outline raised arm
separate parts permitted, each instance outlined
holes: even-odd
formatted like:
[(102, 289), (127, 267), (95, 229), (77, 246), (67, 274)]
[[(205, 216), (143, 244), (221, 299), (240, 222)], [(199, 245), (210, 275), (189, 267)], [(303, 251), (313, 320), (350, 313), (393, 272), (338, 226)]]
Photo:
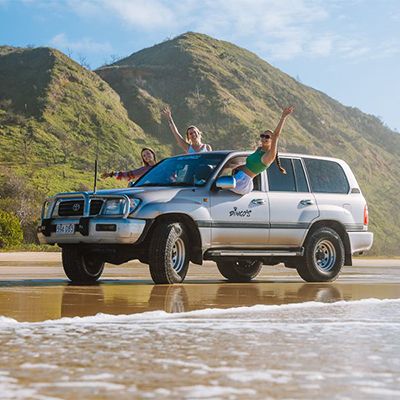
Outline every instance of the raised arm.
[(271, 140), (271, 147), (269, 151), (262, 158), (262, 162), (266, 165), (270, 165), (274, 160), (276, 156), (278, 140), (286, 119), (294, 110), (294, 106), (292, 106), (285, 108), (282, 112), (282, 114), (278, 123), (273, 133)]
[(165, 107), (162, 111), (162, 113), (167, 120), (169, 127), (175, 138), (177, 143), (186, 153), (187, 149), (188, 151), (189, 145), (184, 139), (179, 132), (174, 122), (172, 117), (172, 113), (169, 107)]
[(110, 177), (114, 177), (119, 180), (125, 179), (126, 180), (130, 180), (134, 179), (135, 180), (142, 176), (149, 168), (149, 167), (144, 166), (137, 169), (128, 171), (116, 171), (106, 172), (101, 175), (101, 178), (105, 179), (106, 178)]

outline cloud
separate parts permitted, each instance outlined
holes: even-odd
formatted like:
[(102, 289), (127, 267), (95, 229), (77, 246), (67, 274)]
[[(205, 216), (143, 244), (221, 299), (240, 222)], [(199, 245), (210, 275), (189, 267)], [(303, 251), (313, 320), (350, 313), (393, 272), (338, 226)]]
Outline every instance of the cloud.
[(320, 56), (322, 57), (331, 55), (334, 45), (335, 40), (334, 36), (328, 35), (327, 36), (318, 38), (310, 42), (307, 49), (309, 54), (316, 56)]
[(103, 2), (105, 8), (112, 12), (114, 12), (126, 23), (135, 27), (150, 30), (154, 29), (157, 30), (164, 28), (168, 28), (172, 27), (175, 21), (174, 12), (160, 1), (154, 0), (146, 0), (145, 2), (141, 0), (132, 0), (128, 1), (124, 0), (115, 0), (111, 1), (105, 0)]
[[(228, 20), (225, 36), (229, 35), (228, 31), (235, 31), (234, 37), (227, 37), (227, 40), (243, 40), (252, 41), (254, 50), (261, 53), (271, 60), (289, 60), (299, 56), (307, 55), (329, 55), (332, 49), (332, 39), (327, 35), (314, 41), (314, 25), (325, 21), (329, 16), (327, 11), (318, 1), (300, 0), (288, 0), (284, 1), (272, 0), (236, 0), (230, 5), (221, 0), (217, 0), (214, 4)], [(208, 17), (203, 29), (212, 29), (214, 20)]]
[(95, 2), (88, 0), (69, 0), (68, 3), (70, 9), (81, 16), (88, 17), (113, 16), (123, 21), (125, 26), (137, 29), (150, 30), (159, 30), (165, 28), (172, 28), (175, 21), (174, 12), (176, 5), (169, 6), (167, 1), (153, 0), (98, 0)]
[(67, 38), (67, 36), (63, 33), (59, 33), (50, 40), (50, 45), (65, 51), (68, 50), (79, 53), (110, 53), (112, 50), (112, 46), (108, 42), (102, 43), (96, 42), (89, 38), (84, 38), (77, 41), (73, 41)]
[[(328, 2), (321, 0), (205, 0), (182, 0), (178, 1), (168, 0), (68, 0), (68, 8), (82, 17), (96, 20), (113, 18), (121, 22), (126, 29), (133, 29), (148, 35), (170, 37), (180, 32), (191, 31), (205, 33), (215, 37), (243, 45), (270, 60), (289, 60), (298, 57), (327, 57), (334, 56), (353, 61), (362, 58), (375, 56), (379, 52), (386, 57), (396, 53), (395, 45), (384, 47), (379, 43), (373, 44), (374, 38), (368, 38), (367, 31), (364, 38), (360, 38), (362, 32), (357, 32), (352, 17), (346, 13), (350, 4), (353, 8), (362, 4), (360, 0), (332, 0)], [(392, 17), (400, 17), (398, 13)]]
[(197, 31), (230, 41), (237, 42), (246, 42), (250, 41), (258, 45), (253, 50), (266, 52), (268, 57), (274, 59), (289, 59), (306, 53), (322, 55), (328, 55), (332, 48), (330, 39), (326, 36), (310, 44), (313, 36), (313, 24), (326, 20), (330, 15), (319, 0), (230, 0), (204, 0), (200, 2), (193, 0), (172, 1), (164, 0), (149, 0), (145, 2), (141, 0), (99, 0), (95, 2), (87, 0), (69, 0), (68, 5), (78, 15), (88, 18), (97, 18), (105, 15), (122, 20), (126, 28), (141, 30), (163, 32), (167, 36), (171, 36), (171, 32)]

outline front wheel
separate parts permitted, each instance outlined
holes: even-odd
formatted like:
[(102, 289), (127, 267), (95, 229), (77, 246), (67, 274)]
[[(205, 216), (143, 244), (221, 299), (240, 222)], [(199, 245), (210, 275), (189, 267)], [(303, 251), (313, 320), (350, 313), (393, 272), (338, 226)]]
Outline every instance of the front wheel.
[(232, 261), (222, 260), (217, 262), (217, 266), (221, 274), (230, 281), (235, 282), (249, 282), (258, 275), (261, 270), (262, 266), (262, 262), (255, 260), (242, 260)]
[(189, 265), (189, 241), (183, 224), (179, 223), (163, 223), (156, 227), (153, 233), (149, 250), (149, 266), (151, 277), (156, 284), (169, 284), (178, 283), (183, 281), (187, 273)]
[(62, 260), (64, 271), (68, 278), (74, 283), (80, 284), (85, 283), (94, 283), (99, 279), (103, 271), (105, 263), (96, 253), (84, 251), (77, 246), (67, 246), (62, 248)]
[(297, 270), (300, 276), (307, 282), (326, 282), (335, 280), (339, 274), (344, 264), (345, 258), (345, 252), (343, 242), (337, 232), (330, 228), (321, 228), (312, 233), (305, 246), (305, 255), (303, 261), (297, 266)]

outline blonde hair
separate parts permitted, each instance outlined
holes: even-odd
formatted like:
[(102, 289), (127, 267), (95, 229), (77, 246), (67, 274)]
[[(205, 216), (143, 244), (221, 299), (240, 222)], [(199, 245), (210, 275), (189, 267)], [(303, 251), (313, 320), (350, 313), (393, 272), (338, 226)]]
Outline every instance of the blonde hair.
[(202, 136), (202, 133), (196, 126), (192, 125), (190, 126), (186, 129), (186, 138), (189, 143), (190, 141), (190, 140), (188, 132), (191, 129), (195, 129), (200, 137)]

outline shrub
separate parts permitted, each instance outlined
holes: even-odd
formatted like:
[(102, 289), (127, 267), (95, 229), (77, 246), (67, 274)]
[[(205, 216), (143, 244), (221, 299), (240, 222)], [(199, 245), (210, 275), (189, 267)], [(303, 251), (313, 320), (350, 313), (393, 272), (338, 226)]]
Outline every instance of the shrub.
[(10, 213), (0, 210), (0, 248), (4, 248), (12, 246), (16, 246), (21, 244), (23, 239), (23, 233), (18, 218), (14, 215)]

